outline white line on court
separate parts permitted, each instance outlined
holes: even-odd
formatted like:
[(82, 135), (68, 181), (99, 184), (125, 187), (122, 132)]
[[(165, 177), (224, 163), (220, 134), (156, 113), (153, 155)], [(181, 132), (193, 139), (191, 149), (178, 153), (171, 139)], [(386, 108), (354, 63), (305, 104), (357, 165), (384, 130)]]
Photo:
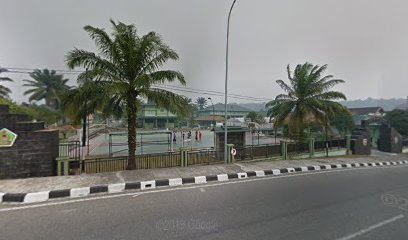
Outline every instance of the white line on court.
[(405, 217), (401, 214), (399, 215), (394, 217), (380, 222), (374, 225), (372, 225), (359, 231), (344, 237), (337, 239), (340, 240), (349, 240), (362, 235), (369, 232), (386, 225), (398, 220)]
[(408, 167), (408, 166), (404, 165), (396, 165), (396, 166), (369, 168), (344, 168), (336, 170), (325, 171), (301, 172), (293, 174), (285, 175), (270, 175), (272, 176), (258, 178), (227, 181), (218, 183), (210, 184), (199, 184), (188, 186), (182, 186), (170, 188), (162, 189), (150, 190), (110, 195), (93, 197), (89, 197), (81, 199), (66, 200), (66, 201), (51, 202), (39, 204), (27, 205), (15, 207), (5, 208), (0, 208), (0, 212), (3, 212), (19, 210), (29, 209), (41, 207), (52, 206), (73, 203), (84, 202), (89, 201), (116, 198), (121, 197), (132, 196), (136, 197), (144, 194), (165, 192), (191, 189), (208, 187), (212, 187), (233, 184), (245, 183), (259, 181), (264, 181), (276, 179), (305, 176), (310, 175), (316, 175), (321, 174), (341, 172), (350, 171), (357, 171), (379, 169), (384, 168), (386, 169), (391, 168), (395, 168)]

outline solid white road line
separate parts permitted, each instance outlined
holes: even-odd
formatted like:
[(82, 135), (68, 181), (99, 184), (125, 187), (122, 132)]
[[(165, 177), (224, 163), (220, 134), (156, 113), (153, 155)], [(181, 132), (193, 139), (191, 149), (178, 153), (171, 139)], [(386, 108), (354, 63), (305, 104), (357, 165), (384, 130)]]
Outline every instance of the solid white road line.
[(380, 222), (374, 225), (372, 225), (359, 231), (344, 237), (337, 239), (340, 240), (349, 240), (357, 237), (374, 230), (383, 226), (389, 224), (402, 218), (404, 218), (404, 215), (400, 214), (400, 215), (394, 217)]

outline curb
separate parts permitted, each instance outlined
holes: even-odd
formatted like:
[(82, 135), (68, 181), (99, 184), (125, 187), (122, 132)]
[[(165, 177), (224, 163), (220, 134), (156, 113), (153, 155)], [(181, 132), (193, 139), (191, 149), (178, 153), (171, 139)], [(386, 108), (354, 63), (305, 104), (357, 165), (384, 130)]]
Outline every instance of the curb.
[(5, 202), (30, 203), (41, 202), (47, 201), (51, 199), (72, 198), (84, 197), (99, 193), (120, 193), (129, 190), (147, 190), (169, 186), (169, 187), (180, 186), (190, 184), (204, 184), (210, 182), (221, 182), (236, 179), (244, 179), (254, 177), (264, 177), (270, 175), (276, 175), (314, 171), (328, 170), (330, 169), (353, 168), (365, 167), (388, 166), (408, 164), (407, 160), (403, 161), (379, 162), (362, 163), (334, 164), (309, 166), (305, 167), (294, 167), (257, 171), (240, 172), (236, 173), (202, 176), (179, 178), (153, 180), (147, 181), (133, 182), (119, 183), (104, 185), (58, 190), (27, 193), (0, 193), (0, 203)]

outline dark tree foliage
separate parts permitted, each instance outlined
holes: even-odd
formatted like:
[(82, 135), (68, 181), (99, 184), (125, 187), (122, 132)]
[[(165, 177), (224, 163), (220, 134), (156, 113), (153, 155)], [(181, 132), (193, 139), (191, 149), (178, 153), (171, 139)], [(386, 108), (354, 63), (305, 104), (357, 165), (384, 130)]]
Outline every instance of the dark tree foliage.
[(408, 111), (404, 110), (396, 109), (386, 113), (386, 118), (389, 122), (391, 126), (395, 128), (398, 132), (404, 136), (408, 136)]
[(349, 112), (345, 111), (341, 112), (336, 112), (330, 119), (330, 125), (334, 127), (338, 130), (340, 134), (344, 135), (348, 133), (355, 128), (355, 124), (353, 120), (352, 116)]

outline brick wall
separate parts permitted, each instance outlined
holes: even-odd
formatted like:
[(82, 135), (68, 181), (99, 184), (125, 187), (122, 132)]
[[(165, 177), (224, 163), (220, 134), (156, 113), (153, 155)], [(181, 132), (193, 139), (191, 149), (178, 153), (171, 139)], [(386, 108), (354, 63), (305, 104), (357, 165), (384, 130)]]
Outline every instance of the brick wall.
[(17, 139), (13, 147), (0, 148), (0, 179), (11, 178), (36, 177), (55, 175), (55, 160), (58, 155), (58, 146), (59, 140), (58, 135), (58, 131), (54, 131), (44, 130), (44, 122), (28, 122), (28, 116), (21, 114), (8, 113), (8, 108), (3, 105), (0, 105), (0, 129), (7, 128), (18, 135)]

